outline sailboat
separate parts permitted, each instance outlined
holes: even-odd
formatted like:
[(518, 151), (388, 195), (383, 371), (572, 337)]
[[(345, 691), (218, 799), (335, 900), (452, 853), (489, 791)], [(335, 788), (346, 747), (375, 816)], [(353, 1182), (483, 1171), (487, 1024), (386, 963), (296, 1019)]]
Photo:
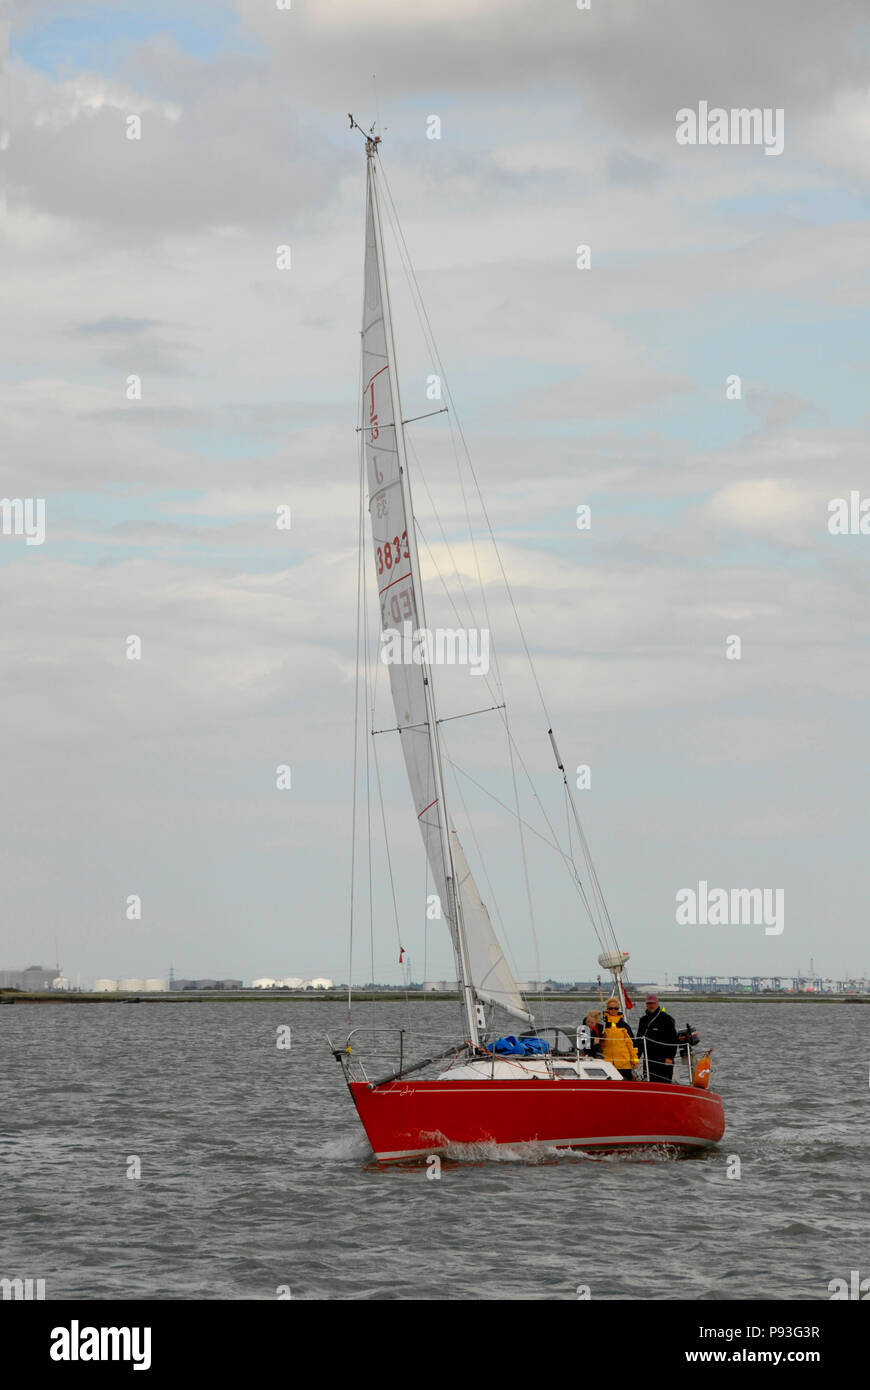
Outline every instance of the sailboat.
[[(377, 1049), (368, 1050), (360, 1028), (332, 1048), (377, 1161), (388, 1163), (483, 1145), (599, 1150), (666, 1145), (683, 1152), (715, 1144), (725, 1130), (722, 1099), (693, 1075), (692, 1037), (680, 1044), (687, 1082), (649, 1080), (650, 1068), (639, 1068), (631, 1080), (592, 1048), (586, 1025), (539, 1029), (506, 960), (448, 809), (431, 650), (423, 642), (411, 657), (389, 663), (389, 678), (397, 730), (429, 870), (451, 938), (462, 1007), (462, 1027), (454, 1043), (420, 1059), (407, 1051), (404, 1031), (398, 1030), (398, 1056), (385, 1074), (377, 1075)], [(420, 560), (397, 372), (382, 222), (383, 199), (378, 136), (357, 126), (351, 115), (351, 125), (365, 137), (367, 179), (360, 423), (382, 634), (426, 630)], [(612, 976), (614, 996), (627, 1008), (623, 977), (627, 959), (611, 930), (597, 961)], [(496, 1009), (522, 1025), (524, 1030), (497, 1037)], [(572, 807), (574, 801), (551, 727), (547, 733)], [(601, 896), (592, 864), (588, 861), (594, 895)], [(581, 844), (587, 845), (574, 809)]]

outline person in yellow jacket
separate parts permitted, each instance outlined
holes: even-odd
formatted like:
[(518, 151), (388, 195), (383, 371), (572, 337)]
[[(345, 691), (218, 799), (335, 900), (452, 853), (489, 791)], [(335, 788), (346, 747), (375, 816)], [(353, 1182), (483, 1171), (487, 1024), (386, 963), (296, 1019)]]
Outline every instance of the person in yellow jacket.
[(632, 1030), (624, 1018), (619, 1001), (615, 996), (607, 1000), (603, 1024), (603, 1035), (600, 1045), (604, 1059), (614, 1065), (624, 1080), (633, 1080), (632, 1067), (638, 1064), (639, 1058), (634, 1043)]

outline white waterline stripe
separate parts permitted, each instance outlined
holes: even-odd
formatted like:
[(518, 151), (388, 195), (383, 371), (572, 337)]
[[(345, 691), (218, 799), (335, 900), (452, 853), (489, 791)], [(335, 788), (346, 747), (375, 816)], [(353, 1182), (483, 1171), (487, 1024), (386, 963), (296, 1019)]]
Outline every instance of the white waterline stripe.
[(577, 1147), (590, 1148), (607, 1144), (614, 1145), (636, 1144), (641, 1146), (657, 1144), (684, 1145), (695, 1147), (709, 1147), (717, 1141), (700, 1139), (694, 1136), (648, 1136), (614, 1136), (593, 1138), (517, 1140), (498, 1141), (493, 1139), (467, 1140), (468, 1141), (448, 1140), (443, 1144), (423, 1147), (411, 1150), (375, 1152), (375, 1157), (381, 1160), (420, 1156), (421, 1154), (440, 1153), (452, 1146), (469, 1146), (479, 1144), (491, 1144), (498, 1148), (508, 1148), (521, 1145), (536, 1144), (545, 1147)]

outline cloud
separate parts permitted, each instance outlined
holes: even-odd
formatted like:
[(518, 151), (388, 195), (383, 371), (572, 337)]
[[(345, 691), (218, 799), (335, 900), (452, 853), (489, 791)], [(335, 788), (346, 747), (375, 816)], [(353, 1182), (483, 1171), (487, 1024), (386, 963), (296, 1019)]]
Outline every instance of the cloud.
[(526, 418), (571, 419), (597, 420), (611, 418), (623, 419), (635, 410), (656, 404), (675, 394), (694, 391), (696, 387), (689, 378), (636, 368), (618, 371), (592, 367), (581, 376), (525, 393), (520, 405), (520, 414)]
[(797, 104), (803, 110), (828, 103), (832, 91), (856, 88), (863, 80), (863, 56), (852, 38), (864, 15), (861, 0), (834, 0), (823, 12), (815, 6), (796, 8), (787, 0), (772, 0), (761, 9), (751, 0), (735, 0), (726, 8), (708, 3), (688, 17), (682, 0), (665, 0), (653, 7), (645, 0), (625, 0), (618, 6), (595, 5), (586, 13), (570, 5), (554, 6), (543, 0), (484, 0), (466, 5), (457, 0), (433, 9), (384, 0), (361, 7), (348, 0), (316, 0), (283, 13), (252, 0), (238, 0), (239, 15), (278, 55), (307, 93), (318, 87), (320, 96), (371, 106), (371, 73), (377, 71), (382, 104), (409, 96), (515, 91), (568, 82), (588, 112), (625, 130), (659, 120), (673, 139), (674, 111), (701, 96), (724, 106)]
[(118, 316), (110, 316), (90, 322), (78, 324), (77, 331), (83, 335), (136, 336), (155, 326), (155, 320)]
[(616, 151), (608, 158), (608, 173), (612, 183), (636, 187), (648, 187), (658, 181), (662, 176), (662, 169), (651, 161), (628, 151)]
[[(47, 497), (48, 538), (37, 552), (0, 537), (4, 579), (4, 705), (16, 738), (7, 763), (8, 916), (34, 930), (62, 925), (86, 970), (157, 973), (180, 944), (195, 975), (217, 920), (232, 946), (221, 970), (236, 972), (269, 941), (305, 955), (285, 969), (339, 975), (344, 963), (352, 738), (358, 501), (356, 416), (363, 184), (362, 142), (346, 130), (346, 110), (371, 120), (377, 71), (387, 172), (564, 755), (594, 764), (593, 792), (581, 807), (625, 921), (646, 921), (652, 885), (683, 868), (729, 849), (760, 873), (784, 872), (804, 824), (802, 747), (826, 770), (812, 793), (815, 821), (837, 831), (815, 850), (819, 876), (844, 886), (843, 951), (863, 903), (842, 808), (860, 804), (861, 703), (869, 689), (864, 554), (826, 534), (826, 498), (866, 485), (867, 429), (857, 423), (869, 245), (854, 194), (864, 140), (861, 6), (841, 0), (824, 7), (629, 2), (590, 10), (519, 0), (443, 6), (294, 2), (291, 12), (242, 0), (244, 39), (205, 58), (168, 31), (134, 43), (110, 74), (67, 69), (57, 81), (17, 57), (6, 69), (13, 122), (6, 235), (3, 495)], [(450, 432), (452, 412), (408, 430), (431, 622), (454, 625), (432, 563), (471, 586), (480, 568), (517, 739), (546, 788), (554, 774), (546, 727), (492, 550), (469, 545)], [(777, 161), (750, 150), (680, 150), (673, 138), (675, 109), (698, 100), (786, 105), (786, 153)], [(388, 231), (405, 415), (423, 413), (433, 369)], [(509, 803), (513, 794), (498, 714), (450, 723), (449, 749)], [(538, 891), (545, 951), (557, 974), (578, 958), (548, 861)], [(158, 910), (146, 944), (117, 941), (116, 904), (143, 879)], [(381, 738), (387, 802), (401, 844), (416, 845), (398, 748)], [(499, 892), (511, 909), (525, 897), (514, 859), (493, 833)], [(414, 853), (395, 868), (409, 924), (416, 920), (422, 865)], [(468, 708), (468, 679), (438, 672), (439, 706), (452, 714)], [(686, 944), (663, 929), (643, 948), (668, 969)], [(743, 373), (744, 402), (724, 404), (724, 373)], [(26, 3), (30, 33), (64, 6)], [(273, 771), (294, 764), (293, 797), (278, 796)], [(576, 532), (576, 504), (593, 502), (593, 530)], [(125, 659), (128, 633), (143, 635), (143, 663)], [(742, 662), (726, 661), (725, 637), (742, 634)], [(125, 400), (128, 374), (142, 375), (143, 402)], [(126, 140), (126, 115), (142, 115), (142, 141)], [(292, 244), (292, 271), (277, 271), (275, 248)], [(429, 113), (443, 116), (442, 141), (425, 139)], [(275, 507), (292, 506), (292, 531), (276, 530)], [(576, 269), (577, 244), (592, 245), (592, 270)], [(391, 723), (381, 670), (376, 713)], [(450, 547), (429, 512), (433, 493)], [(761, 847), (747, 842), (746, 804)]]
[(796, 486), (784, 478), (744, 480), (733, 483), (715, 493), (707, 504), (707, 513), (712, 519), (781, 540), (798, 537), (805, 541), (814, 531), (818, 533), (827, 520), (826, 498), (823, 489)]
[[(288, 126), (281, 90), (276, 82), (263, 84), (254, 65), (235, 78), (233, 103), (224, 100), (219, 61), (212, 82), (198, 90), (186, 90), (183, 102), (149, 98), (139, 89), (95, 75), (56, 82), (18, 64), (11, 77), (15, 119), (6, 161), (9, 205), (100, 226), (117, 243), (121, 237), (134, 244), (155, 235), (209, 226), (232, 227), (268, 220), (279, 226), (294, 205), (312, 205), (328, 196), (329, 182), (325, 169), (314, 160), (298, 161), (302, 143)], [(141, 117), (141, 138), (129, 138), (127, 118), (132, 114)], [(172, 49), (172, 55), (188, 75), (196, 65)], [(168, 40), (153, 40), (156, 50), (166, 49)], [(220, 150), (219, 174), (214, 151)], [(286, 189), (294, 189), (289, 205)]]

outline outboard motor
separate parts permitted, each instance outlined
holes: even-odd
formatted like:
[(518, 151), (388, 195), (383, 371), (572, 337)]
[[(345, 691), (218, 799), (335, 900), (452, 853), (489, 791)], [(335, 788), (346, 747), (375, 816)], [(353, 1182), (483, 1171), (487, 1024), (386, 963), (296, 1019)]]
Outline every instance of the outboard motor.
[(688, 1022), (677, 1034), (678, 1052), (679, 1056), (686, 1057), (689, 1047), (696, 1047), (699, 1041), (699, 1037), (696, 1031)]

